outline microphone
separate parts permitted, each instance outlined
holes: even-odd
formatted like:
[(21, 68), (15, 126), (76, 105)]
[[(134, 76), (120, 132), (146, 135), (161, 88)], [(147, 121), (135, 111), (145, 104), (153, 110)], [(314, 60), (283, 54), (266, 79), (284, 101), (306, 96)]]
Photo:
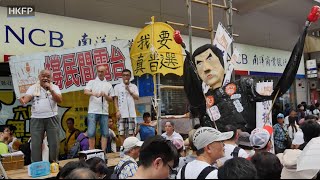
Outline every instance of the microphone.
[(124, 80), (124, 83), (127, 84), (129, 83), (129, 80)]
[(101, 105), (101, 108), (103, 109), (101, 109), (103, 113), (104, 100), (103, 102), (103, 96), (101, 96), (102, 107)]
[[(46, 91), (49, 91), (49, 87), (45, 87)], [(42, 82), (48, 83), (48, 82), (49, 81), (45, 80)], [(50, 85), (51, 84), (49, 84), (49, 85)]]

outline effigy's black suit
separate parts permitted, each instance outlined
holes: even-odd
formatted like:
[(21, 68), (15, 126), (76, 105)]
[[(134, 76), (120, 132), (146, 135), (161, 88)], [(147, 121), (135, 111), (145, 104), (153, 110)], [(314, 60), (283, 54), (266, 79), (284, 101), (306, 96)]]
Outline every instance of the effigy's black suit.
[[(270, 96), (262, 96), (257, 93), (252, 79), (243, 79), (232, 82), (224, 86), (215, 89), (211, 89), (205, 94), (206, 98), (204, 96), (202, 88), (202, 81), (198, 75), (195, 65), (195, 61), (194, 57), (210, 48), (219, 59), (222, 66), (223, 66), (223, 57), (220, 50), (214, 49), (218, 47), (211, 45), (204, 45), (195, 50), (195, 51), (192, 57), (189, 52), (186, 51), (187, 56), (184, 62), (184, 89), (189, 101), (190, 107), (190, 111), (193, 117), (198, 117), (202, 126), (207, 126), (214, 127), (213, 119), (219, 129), (228, 124), (232, 124), (240, 128), (246, 128), (249, 132), (256, 127), (256, 111), (255, 107), (257, 102), (274, 99), (283, 95), (290, 87), (295, 78), (301, 59), (307, 30), (311, 23), (306, 21), (303, 31), (293, 49), (287, 65), (279, 81), (273, 90), (272, 95)], [(220, 113), (208, 113), (206, 99), (211, 95), (212, 102), (210, 110), (213, 106), (213, 112), (218, 112)], [(234, 91), (227, 93), (226, 90), (231, 83)], [(209, 118), (209, 114), (216, 118)]]
[[(237, 128), (241, 128), (245, 127), (249, 132), (255, 128), (256, 118), (256, 102), (259, 102), (268, 100), (272, 100), (272, 96), (263, 96), (259, 94), (255, 91), (255, 87), (253, 83), (253, 79), (249, 78), (243, 78), (230, 83), (222, 87), (218, 88), (214, 90), (211, 89), (204, 95), (209, 96), (213, 96), (214, 100), (213, 106), (217, 106), (220, 113), (221, 117), (215, 121), (218, 129), (220, 129), (229, 124), (236, 126)], [(209, 112), (207, 114), (202, 122), (202, 126), (212, 126), (212, 122), (208, 116)], [(230, 84), (237, 88), (233, 94), (228, 94), (226, 88)]]

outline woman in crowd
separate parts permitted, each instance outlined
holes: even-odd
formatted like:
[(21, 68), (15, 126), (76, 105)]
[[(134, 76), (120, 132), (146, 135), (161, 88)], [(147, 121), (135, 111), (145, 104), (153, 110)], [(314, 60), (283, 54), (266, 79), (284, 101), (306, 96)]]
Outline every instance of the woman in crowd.
[(296, 123), (296, 118), (294, 117), (289, 117), (288, 133), (289, 136), (292, 142), (293, 138), (294, 140), (294, 136), (298, 131), (299, 127)]

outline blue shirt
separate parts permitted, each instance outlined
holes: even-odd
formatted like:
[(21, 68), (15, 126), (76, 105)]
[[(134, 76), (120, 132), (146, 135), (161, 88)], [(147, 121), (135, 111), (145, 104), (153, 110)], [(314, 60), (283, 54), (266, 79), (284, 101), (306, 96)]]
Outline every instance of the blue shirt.
[(278, 123), (273, 126), (274, 132), (274, 142), (275, 146), (281, 149), (285, 149), (287, 147), (284, 144), (284, 142), (286, 138), (286, 133), (282, 126)]
[(139, 130), (141, 141), (143, 141), (147, 139), (149, 137), (155, 136), (155, 128), (152, 126), (141, 124), (140, 127), (140, 132)]

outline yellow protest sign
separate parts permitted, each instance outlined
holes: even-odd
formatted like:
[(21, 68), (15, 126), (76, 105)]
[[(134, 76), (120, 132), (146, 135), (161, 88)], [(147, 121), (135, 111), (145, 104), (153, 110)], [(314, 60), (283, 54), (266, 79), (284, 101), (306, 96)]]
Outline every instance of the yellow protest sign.
[(151, 24), (142, 29), (135, 39), (131, 48), (130, 55), (132, 63), (133, 71), (135, 76), (140, 76), (144, 74), (152, 74), (161, 73), (164, 75), (171, 73), (182, 76), (183, 72), (183, 60), (182, 49), (180, 45), (175, 42), (173, 38), (174, 30), (171, 26), (165, 23), (159, 22), (153, 22), (153, 17)]

